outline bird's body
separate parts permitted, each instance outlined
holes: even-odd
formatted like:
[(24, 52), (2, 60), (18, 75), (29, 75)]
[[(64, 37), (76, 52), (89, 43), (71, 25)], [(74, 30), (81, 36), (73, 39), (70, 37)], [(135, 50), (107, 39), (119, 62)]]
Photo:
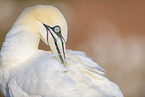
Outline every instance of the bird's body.
[[(51, 6), (47, 5), (41, 5), (32, 7), (33, 10), (28, 9), (24, 11), (7, 35), (0, 54), (0, 89), (5, 97), (124, 97), (120, 90), (118, 86), (114, 83), (110, 81), (105, 77), (103, 75), (103, 70), (100, 66), (85, 55), (85, 53), (79, 51), (65, 50), (65, 42), (67, 38), (67, 30), (66, 23), (62, 16), (57, 17), (62, 21), (55, 22), (51, 19), (45, 22), (45, 17), (38, 17), (33, 21), (32, 13), (37, 16), (37, 14), (33, 12), (36, 8), (38, 13), (40, 9), (46, 9), (55, 15), (61, 15), (57, 9)], [(52, 52), (48, 51), (39, 50), (38, 48), (40, 37), (46, 44), (48, 43), (51, 48)], [(59, 26), (63, 32), (59, 34), (53, 33), (59, 31)], [(48, 24), (56, 27), (51, 27), (47, 28), (44, 24)], [(48, 15), (47, 18), (51, 17), (55, 17)], [(31, 10), (31, 14), (24, 14), (30, 12)], [(42, 33), (48, 31), (46, 34)], [(43, 12), (40, 13), (44, 15)], [(54, 42), (52, 41), (54, 37)], [(56, 13), (52, 11), (56, 11)], [(39, 33), (40, 30), (40, 35)]]

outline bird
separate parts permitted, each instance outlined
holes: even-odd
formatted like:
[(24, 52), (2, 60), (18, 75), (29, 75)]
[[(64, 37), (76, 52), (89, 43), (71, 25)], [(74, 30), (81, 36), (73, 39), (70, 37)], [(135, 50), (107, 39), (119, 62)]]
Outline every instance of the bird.
[[(20, 15), (6, 36), (0, 52), (0, 90), (4, 97), (123, 97), (123, 94), (117, 84), (111, 81), (106, 77), (104, 75), (105, 70), (90, 58), (86, 54), (85, 52), (66, 49), (66, 43), (67, 39), (68, 29), (67, 23), (65, 18), (58, 8), (51, 5), (36, 5), (31, 7), (26, 8)], [(38, 49), (40, 39), (41, 40), (50, 47), (51, 51), (47, 51)]]

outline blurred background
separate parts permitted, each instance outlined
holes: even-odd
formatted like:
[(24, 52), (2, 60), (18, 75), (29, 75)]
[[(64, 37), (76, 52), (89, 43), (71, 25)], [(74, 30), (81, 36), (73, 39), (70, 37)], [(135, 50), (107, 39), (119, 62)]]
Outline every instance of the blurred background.
[[(64, 15), (67, 21), (69, 29), (68, 28), (68, 33), (67, 49), (77, 50), (86, 52), (89, 57), (90, 57), (102, 67), (106, 70), (105, 75), (107, 77), (118, 85), (123, 93), (125, 97), (145, 97), (145, 38), (145, 0), (87, 0), (0, 0), (0, 48), (4, 40), (6, 34), (10, 29), (17, 18), (23, 10), (23, 9), (27, 7), (32, 6), (39, 4), (44, 4), (53, 5), (60, 9)], [(50, 49), (41, 41), (39, 48), (46, 50)], [(0, 97), (3, 97), (2, 94)]]

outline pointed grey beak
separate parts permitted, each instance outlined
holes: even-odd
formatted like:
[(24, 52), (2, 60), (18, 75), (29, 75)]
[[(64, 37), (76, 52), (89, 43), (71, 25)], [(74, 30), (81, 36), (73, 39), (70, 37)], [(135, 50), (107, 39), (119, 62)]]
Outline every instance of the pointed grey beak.
[(65, 53), (66, 55), (66, 52), (65, 41), (62, 35), (61, 34), (61, 29), (58, 25), (53, 27), (51, 27), (45, 24), (43, 24), (45, 27), (47, 31), (47, 35), (46, 39), (47, 37), (47, 42), (50, 47), (52, 51), (52, 53), (58, 55), (56, 56), (58, 60), (59, 59), (62, 64), (66, 65), (66, 60), (65, 62), (66, 57)]

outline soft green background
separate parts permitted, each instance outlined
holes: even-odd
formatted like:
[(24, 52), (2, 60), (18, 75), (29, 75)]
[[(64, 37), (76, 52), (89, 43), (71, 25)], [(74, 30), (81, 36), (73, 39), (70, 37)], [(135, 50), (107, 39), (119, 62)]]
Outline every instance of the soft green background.
[[(106, 71), (104, 75), (114, 82), (118, 84), (125, 97), (145, 97), (145, 91), (144, 93), (145, 87), (145, 0), (135, 0), (137, 1), (131, 0), (0, 0), (0, 46), (1, 48), (5, 36), (7, 32), (8, 32), (15, 21), (24, 8), (35, 5), (40, 4), (46, 4), (53, 5), (60, 9), (66, 18), (68, 23), (69, 28), (69, 32), (67, 44), (67, 48), (75, 50), (80, 50), (86, 52), (89, 57), (93, 58), (93, 60), (99, 63), (101, 67), (103, 67)], [(49, 50), (47, 46), (41, 42), (39, 48)]]

